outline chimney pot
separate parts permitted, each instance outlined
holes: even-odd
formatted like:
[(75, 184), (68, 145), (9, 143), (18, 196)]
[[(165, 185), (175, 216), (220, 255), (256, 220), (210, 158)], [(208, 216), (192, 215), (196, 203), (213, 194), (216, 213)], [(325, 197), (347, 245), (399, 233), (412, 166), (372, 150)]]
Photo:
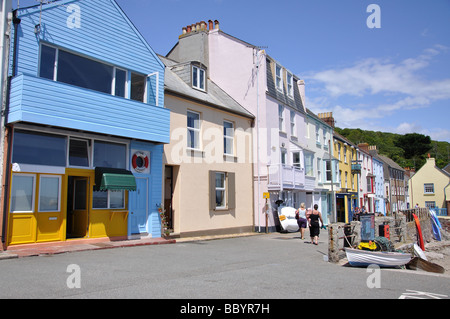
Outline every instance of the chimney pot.
[(187, 27), (183, 27), (182, 29), (182, 33), (183, 35), (187, 33)]
[(213, 21), (211, 20), (208, 21), (209, 25), (209, 29), (210, 31), (213, 30)]
[(200, 24), (201, 31), (202, 30), (206, 30), (206, 22), (205, 21), (201, 21)]
[(219, 29), (219, 21), (217, 20), (214, 21), (215, 25), (215, 29)]
[(187, 29), (187, 33), (190, 33), (191, 31), (191, 26), (189, 25), (185, 28)]

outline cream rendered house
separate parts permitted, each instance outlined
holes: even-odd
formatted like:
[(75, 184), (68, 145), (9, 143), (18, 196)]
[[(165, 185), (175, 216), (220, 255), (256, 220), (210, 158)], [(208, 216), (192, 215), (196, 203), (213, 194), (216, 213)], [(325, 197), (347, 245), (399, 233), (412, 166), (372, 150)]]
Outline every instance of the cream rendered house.
[(168, 58), (160, 57), (166, 66), (165, 79), (165, 106), (171, 110), (171, 141), (164, 148), (165, 175), (164, 180), (164, 207), (167, 218), (174, 235), (182, 237), (191, 236), (249, 232), (253, 231), (253, 188), (252, 165), (252, 124), (254, 116), (229, 96), (209, 79), (207, 66), (197, 61), (179, 63)]
[(409, 194), (413, 208), (417, 203), (419, 207), (436, 208), (447, 208), (448, 196), (446, 199), (446, 189), (449, 190), (450, 178), (450, 174), (445, 171), (438, 168), (435, 163), (435, 159), (428, 157), (424, 166), (418, 170), (414, 176), (409, 179)]

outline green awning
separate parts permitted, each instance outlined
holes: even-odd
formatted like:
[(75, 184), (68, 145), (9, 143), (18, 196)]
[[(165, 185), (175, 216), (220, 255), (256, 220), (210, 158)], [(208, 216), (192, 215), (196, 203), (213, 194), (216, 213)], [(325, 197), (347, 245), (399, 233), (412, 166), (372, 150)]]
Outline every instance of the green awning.
[(121, 190), (136, 191), (136, 181), (134, 175), (129, 171), (124, 169), (120, 169), (101, 167), (95, 167), (95, 190), (105, 191), (108, 190)]

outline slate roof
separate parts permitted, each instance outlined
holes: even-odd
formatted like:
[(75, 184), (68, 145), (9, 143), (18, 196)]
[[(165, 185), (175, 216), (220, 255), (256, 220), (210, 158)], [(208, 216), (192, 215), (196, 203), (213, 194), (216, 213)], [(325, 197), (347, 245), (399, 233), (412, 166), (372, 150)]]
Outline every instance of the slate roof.
[(275, 99), (280, 102), (293, 108), (297, 110), (301, 113), (305, 114), (305, 110), (300, 94), (297, 83), (296, 82), (300, 80), (294, 73), (290, 72), (293, 76), (293, 80), (294, 98), (289, 97), (287, 93), (286, 87), (284, 87), (283, 92), (277, 90), (275, 82), (275, 75), (272, 69), (271, 64), (278, 64), (286, 70), (283, 66), (274, 59), (267, 55), (266, 61), (267, 67), (266, 66), (267, 72), (267, 94)]
[(377, 153), (377, 157), (383, 161), (385, 163), (392, 168), (402, 171), (404, 171), (404, 169), (394, 161), (391, 159), (385, 156), (378, 154)]
[(450, 174), (450, 163), (446, 165), (443, 169), (445, 171)]
[(201, 91), (192, 87), (190, 83), (191, 62), (186, 62), (180, 63), (163, 56), (159, 55), (159, 57), (166, 67), (165, 74), (165, 90), (169, 91), (176, 94), (202, 102), (214, 107), (250, 118), (255, 118), (255, 116), (238, 103), (217, 85), (207, 77), (206, 89), (205, 91)]

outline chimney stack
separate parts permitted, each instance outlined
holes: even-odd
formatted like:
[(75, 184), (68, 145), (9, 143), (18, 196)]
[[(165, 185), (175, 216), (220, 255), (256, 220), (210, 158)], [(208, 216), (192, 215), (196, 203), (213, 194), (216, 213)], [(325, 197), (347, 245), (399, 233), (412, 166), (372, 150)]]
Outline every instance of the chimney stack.
[(358, 145), (358, 149), (359, 147), (362, 151), (363, 150), (368, 153), (369, 151), (369, 144), (367, 143), (361, 143), (359, 144)]
[(199, 22), (186, 26), (187, 27), (182, 27), (182, 34), (179, 36), (182, 37), (191, 33), (192, 32), (206, 31), (219, 30), (220, 26), (218, 20), (208, 20), (208, 24), (204, 21)]
[(320, 119), (329, 125), (334, 128), (335, 126), (335, 121), (333, 117), (333, 113), (331, 112), (326, 112), (324, 113), (319, 113), (317, 114)]

